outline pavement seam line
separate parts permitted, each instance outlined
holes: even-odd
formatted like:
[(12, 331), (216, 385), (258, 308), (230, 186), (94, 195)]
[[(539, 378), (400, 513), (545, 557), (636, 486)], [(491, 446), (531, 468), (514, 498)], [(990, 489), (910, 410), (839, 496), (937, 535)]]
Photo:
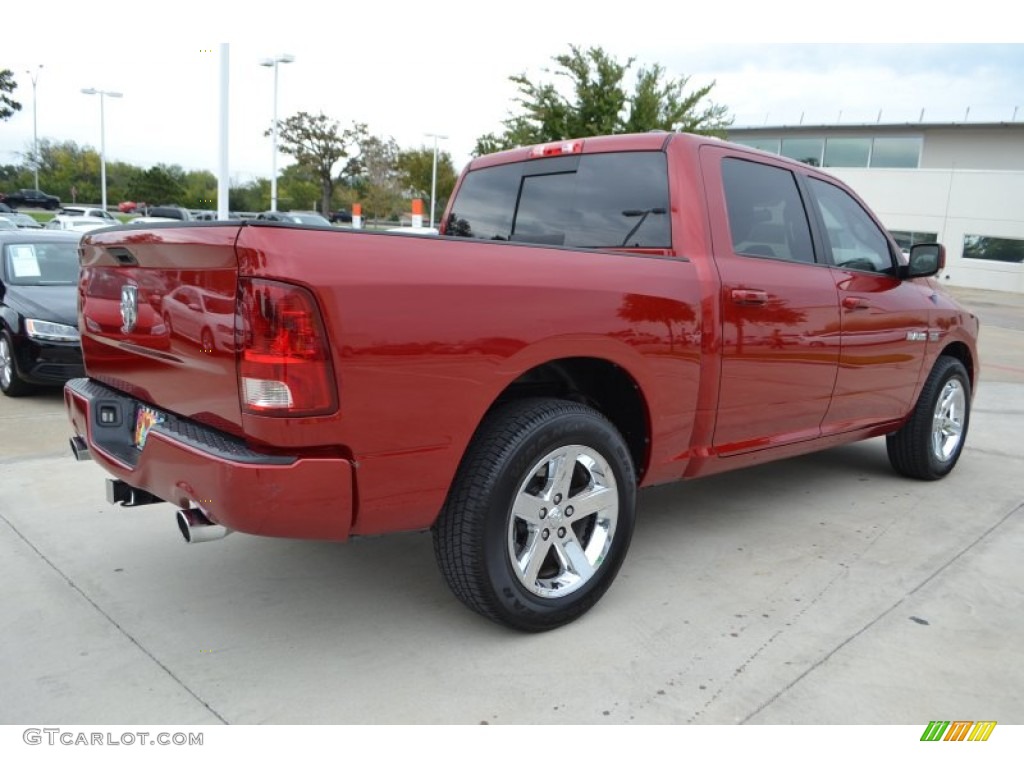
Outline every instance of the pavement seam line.
[(741, 720), (738, 724), (746, 724), (754, 717), (770, 706), (809, 675), (827, 662), (837, 653), (893, 612), (985, 539), (1014, 515), (1024, 509), (1024, 503), (1020, 503), (950, 558), (912, 589), (907, 592), (891, 606), (836, 646), (824, 656)]
[(158, 659), (116, 620), (101, 607), (44, 554), (9, 520), (0, 513), (0, 517), (11, 530), (76, 592), (138, 649), (207, 710), (222, 724), (229, 725), (228, 721), (163, 663)]

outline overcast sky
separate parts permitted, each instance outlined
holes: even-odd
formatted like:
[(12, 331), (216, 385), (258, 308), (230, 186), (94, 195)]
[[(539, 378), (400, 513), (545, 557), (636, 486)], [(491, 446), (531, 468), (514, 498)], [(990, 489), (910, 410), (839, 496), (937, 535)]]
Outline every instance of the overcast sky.
[[(271, 141), (262, 135), (272, 119), (273, 70), (258, 66), (259, 59), (289, 52), (296, 60), (279, 68), (278, 115), (283, 118), (300, 110), (325, 113), (346, 127), (354, 120), (367, 123), (372, 133), (393, 136), (403, 148), (431, 144), (426, 132), (448, 135), (441, 143), (461, 168), (480, 134), (499, 130), (517, 92), (507, 78), (522, 71), (536, 79), (568, 45), (599, 46), (623, 60), (634, 55), (638, 64), (662, 63), (673, 76), (689, 75), (694, 88), (715, 81), (711, 99), (727, 106), (737, 126), (837, 122), (904, 122), (945, 121), (996, 121), (1024, 120), (1024, 44), (1004, 44), (990, 37), (1003, 16), (981, 0), (953, 20), (899, 7), (899, 3), (864, 0), (845, 9), (848, 18), (829, 18), (839, 6), (799, 0), (755, 4), (747, 2), (693, 9), (691, 3), (652, 1), (641, 4), (547, 1), (479, 2), (273, 3), (194, 2), (106, 4), (88, 15), (83, 4), (59, 0), (13, 26), (5, 22), (0, 67), (15, 71), (22, 110), (0, 126), (0, 163), (16, 163), (32, 143), (33, 98), (28, 70), (42, 64), (37, 81), (39, 137), (100, 147), (100, 98), (81, 94), (83, 87), (123, 92), (123, 99), (106, 99), (106, 157), (145, 166), (167, 162), (191, 169), (217, 169), (219, 42), (230, 42), (230, 169), (234, 181), (270, 176)], [(949, 41), (950, 33), (974, 43)], [(822, 44), (818, 38), (851, 42)], [(279, 167), (292, 162), (281, 154)]]

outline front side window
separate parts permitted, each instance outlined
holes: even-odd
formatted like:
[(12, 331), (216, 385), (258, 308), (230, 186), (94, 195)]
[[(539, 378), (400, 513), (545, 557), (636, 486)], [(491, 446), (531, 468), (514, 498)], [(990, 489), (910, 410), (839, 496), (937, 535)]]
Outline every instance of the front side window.
[(734, 253), (766, 257), (790, 261), (815, 262), (807, 216), (792, 172), (783, 168), (732, 158), (724, 158), (722, 168), (722, 175)]
[(889, 270), (893, 267), (893, 259), (887, 237), (853, 197), (840, 188), (818, 179), (808, 179), (825, 227), (833, 263), (839, 267), (864, 271), (881, 272)]
[(585, 248), (641, 248), (666, 249), (672, 247), (671, 238), (666, 157), (662, 152), (624, 152), (559, 157), (484, 168), (468, 174), (459, 191), (446, 225), (446, 234), (458, 236)]

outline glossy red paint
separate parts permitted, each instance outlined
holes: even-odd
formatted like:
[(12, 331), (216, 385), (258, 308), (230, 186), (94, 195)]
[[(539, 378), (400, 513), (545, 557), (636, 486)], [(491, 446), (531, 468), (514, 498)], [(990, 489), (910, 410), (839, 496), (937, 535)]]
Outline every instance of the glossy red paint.
[[(490, 408), (503, 397), (568, 386), (583, 389), (611, 410), (633, 397), (637, 416), (619, 426), (635, 430), (633, 447), (643, 486), (755, 464), (891, 431), (904, 421), (938, 355), (953, 348), (975, 373), (977, 321), (926, 279), (907, 280), (835, 267), (824, 260), (806, 264), (749, 256), (733, 251), (719, 167), (725, 156), (755, 161), (803, 176), (828, 177), (806, 166), (711, 139), (673, 134), (586, 138), (582, 152), (665, 150), (668, 160), (673, 248), (635, 251), (581, 250), (458, 238), (412, 237), (255, 224), (152, 228), (142, 232), (108, 231), (86, 237), (82, 286), (90, 280), (137, 286), (141, 308), (134, 333), (164, 343), (144, 344), (119, 327), (111, 300), (82, 290), (83, 343), (89, 376), (130, 396), (239, 437), (256, 452), (300, 457), (294, 465), (259, 471), (211, 457), (157, 435), (132, 468), (100, 450), (100, 462), (114, 475), (176, 503), (220, 499), (210, 514), (227, 526), (264, 534), (327, 538), (429, 528), (439, 512), (471, 437)], [(200, 304), (165, 312), (175, 292), (202, 291), (218, 300), (236, 299), (240, 278), (275, 281), (308, 289), (326, 330), (339, 407), (324, 415), (297, 417), (256, 415), (240, 408), (237, 378), (239, 327), (204, 338)], [(67, 395), (74, 430), (91, 441), (91, 402)], [(530, 148), (473, 160), (468, 170), (529, 159)], [(125, 249), (137, 264), (118, 262), (118, 249)], [(621, 388), (602, 391), (606, 378)]]

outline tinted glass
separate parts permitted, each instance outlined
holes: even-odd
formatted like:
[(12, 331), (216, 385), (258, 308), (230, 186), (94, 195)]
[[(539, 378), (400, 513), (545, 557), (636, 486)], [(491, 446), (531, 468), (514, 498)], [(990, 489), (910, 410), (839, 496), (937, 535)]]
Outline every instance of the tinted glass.
[(817, 179), (808, 179), (825, 225), (833, 263), (839, 267), (868, 271), (884, 271), (892, 268), (893, 263), (888, 241), (885, 235), (863, 209), (858, 202), (842, 189)]
[(448, 225), (448, 234), (489, 239), (501, 239), (575, 247), (618, 247), (671, 248), (666, 158), (662, 152), (628, 152), (552, 158), (556, 162), (534, 161), (482, 169), (468, 175), (456, 200)]
[(1024, 263), (1024, 239), (1000, 238), (972, 235), (966, 235), (964, 241), (964, 249), (963, 254), (965, 258), (980, 259), (1013, 263)]
[(736, 143), (756, 149), (776, 154), (780, 154), (780, 140), (776, 138), (774, 139), (738, 139), (732, 140)]
[(921, 138), (875, 138), (873, 145), (871, 159), (871, 167), (890, 168), (918, 168), (921, 146)]
[(722, 173), (733, 246), (735, 253), (792, 261), (813, 262), (814, 258), (807, 216), (792, 172), (781, 168), (727, 157), (723, 162)]
[(824, 165), (828, 167), (868, 167), (871, 150), (871, 138), (830, 138), (826, 140)]
[(800, 138), (798, 139), (783, 139), (781, 153), (782, 155), (816, 167), (821, 166), (824, 144), (824, 140), (820, 138)]

